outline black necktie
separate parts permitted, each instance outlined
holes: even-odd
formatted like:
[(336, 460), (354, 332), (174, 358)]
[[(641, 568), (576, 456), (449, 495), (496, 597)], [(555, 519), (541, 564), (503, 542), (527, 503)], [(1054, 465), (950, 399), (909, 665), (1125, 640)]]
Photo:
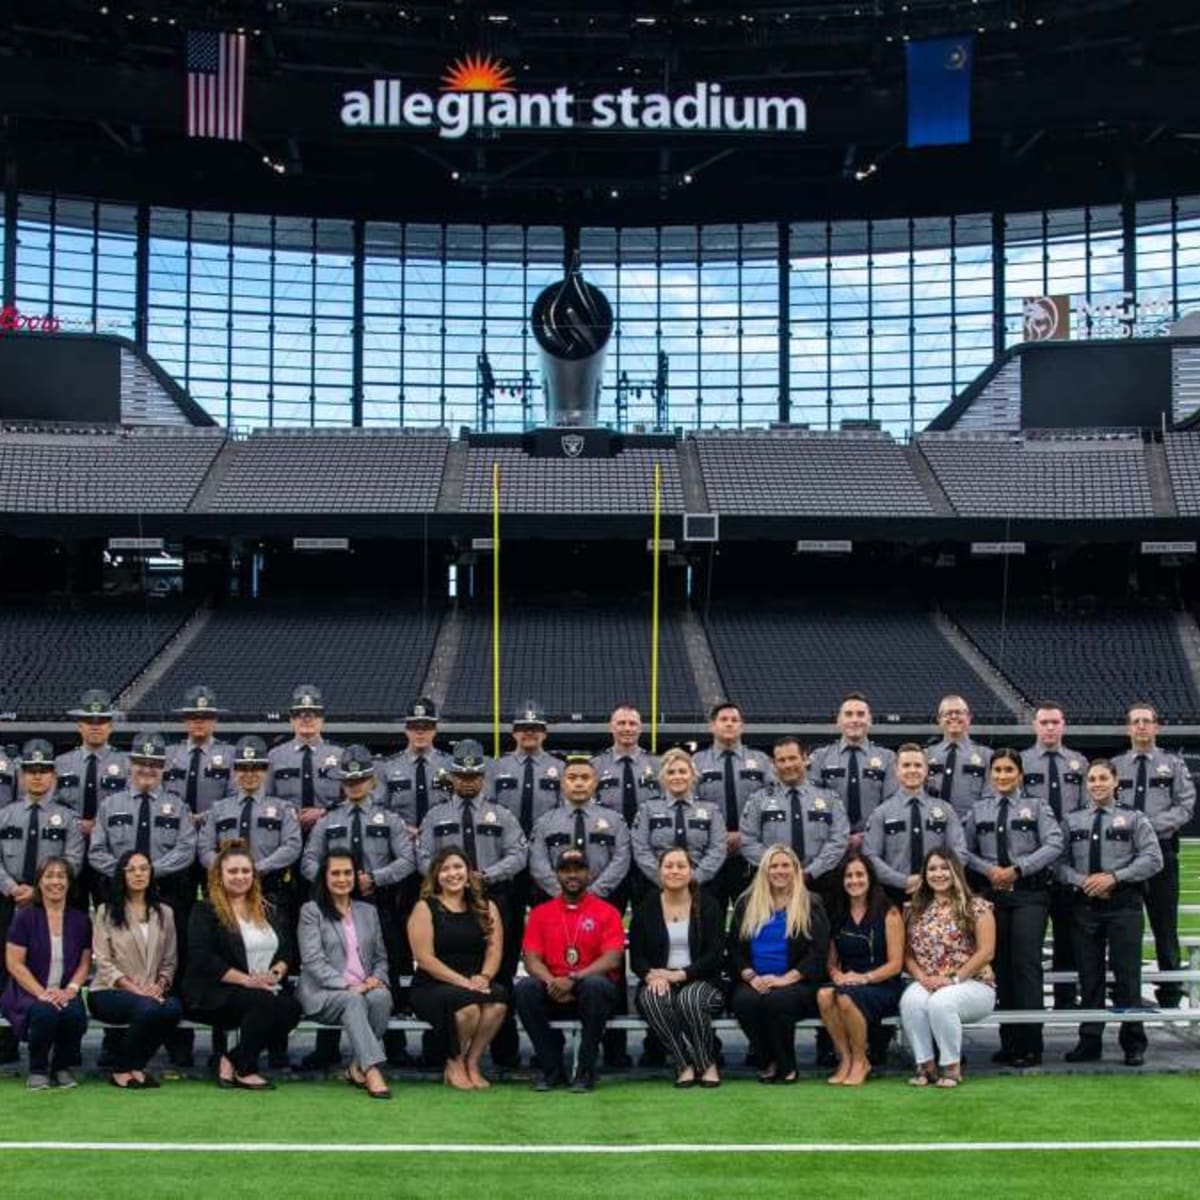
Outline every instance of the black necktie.
[(1103, 808), (1097, 808), (1093, 821), (1089, 849), (1089, 862), (1088, 866), (1089, 874), (1095, 874), (1103, 871), (1102, 860), (1102, 823), (1104, 812)]
[(586, 831), (584, 815), (582, 808), (576, 808), (574, 815), (574, 823), (572, 847), (586, 852)]
[(804, 817), (797, 788), (791, 787), (788, 792), (790, 802), (791, 840), (792, 847), (800, 861), (802, 866), (805, 865), (806, 855)]
[(98, 763), (96, 755), (90, 753), (87, 757), (83, 795), (83, 819), (94, 819), (98, 805)]
[(924, 846), (922, 824), (922, 816), (919, 799), (915, 797), (909, 801), (910, 813), (910, 874), (921, 874), (924, 858)]
[(526, 759), (524, 767), (520, 807), (520, 821), (523, 831), (527, 834), (531, 831), (533, 822), (534, 784), (534, 765), (532, 759)]
[(351, 853), (354, 863), (356, 872), (361, 872), (363, 868), (363, 845), (362, 816), (361, 807), (354, 805), (351, 820)]
[(197, 812), (198, 794), (198, 781), (203, 750), (199, 747), (195, 747), (191, 752), (190, 761), (186, 779), (185, 801), (189, 809), (193, 813)]
[(416, 824), (420, 825), (428, 811), (428, 785), (426, 763), (424, 756), (417, 758), (415, 774)]
[(1062, 817), (1062, 808), (1061, 785), (1057, 765), (1057, 753), (1050, 750), (1047, 754), (1047, 794), (1055, 818), (1061, 821)]
[(628, 756), (623, 759), (622, 788), (622, 814), (626, 824), (632, 828), (638, 809), (638, 799), (632, 761)]
[(306, 745), (302, 752), (301, 775), (301, 808), (311, 808), (316, 806), (313, 770), (313, 757), (312, 748)]
[(735, 774), (735, 752), (727, 749), (724, 753), (724, 783), (725, 813), (727, 829), (731, 832), (737, 831), (739, 827), (738, 801)]
[(244, 798), (239, 819), (238, 834), (240, 839), (249, 845), (251, 834), (251, 820), (254, 797), (251, 795)]
[(150, 794), (141, 793), (135, 844), (135, 850), (146, 857), (150, 857)]
[(848, 819), (852, 829), (857, 829), (862, 820), (861, 797), (861, 785), (858, 760), (858, 752), (856, 747), (850, 746), (848, 750), (846, 803)]
[(997, 862), (1000, 867), (1007, 867), (1011, 865), (1009, 856), (1008, 839), (1009, 801), (1007, 797), (1001, 797), (998, 810), (996, 833), (996, 846)]
[(472, 870), (477, 870), (476, 840), (472, 801), (463, 797), (462, 806), (461, 833), (464, 853), (469, 865)]
[(955, 778), (958, 744), (952, 743), (947, 753), (944, 766), (942, 788), (939, 796), (947, 805), (951, 804)]
[(29, 819), (26, 834), (21, 882), (27, 885), (32, 885), (35, 880), (38, 862), (39, 835), (38, 816), (38, 805), (31, 805)]
[(687, 834), (685, 816), (685, 811), (687, 804), (687, 800), (679, 800), (674, 803), (674, 846), (687, 850)]
[(1139, 755), (1135, 785), (1134, 800), (1134, 806), (1139, 811), (1145, 812), (1147, 792), (1147, 760), (1145, 755)]

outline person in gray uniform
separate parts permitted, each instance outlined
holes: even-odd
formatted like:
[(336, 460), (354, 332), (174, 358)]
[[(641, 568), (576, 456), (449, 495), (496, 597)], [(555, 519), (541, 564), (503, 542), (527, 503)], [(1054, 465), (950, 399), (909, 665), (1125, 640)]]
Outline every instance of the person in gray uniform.
[[(435, 855), (453, 846), (461, 851), (470, 868), (483, 883), (487, 897), (496, 904), (504, 931), (504, 952), (496, 982), (509, 990), (515, 967), (508, 949), (513, 938), (512, 884), (515, 878), (526, 868), (528, 856), (527, 841), (518, 818), (507, 806), (484, 796), (488, 765), (481, 745), (471, 738), (456, 743), (450, 773), (453, 795), (430, 810), (422, 824), (417, 845), (418, 862), (422, 874), (426, 874)], [(519, 1065), (518, 1037), (511, 1007), (491, 1046), (492, 1061), (499, 1067), (511, 1069)]]
[[(1112, 996), (1114, 1008), (1140, 1007), (1144, 883), (1162, 868), (1162, 852), (1154, 828), (1144, 812), (1116, 805), (1117, 773), (1111, 761), (1096, 758), (1089, 765), (1085, 776), (1090, 805), (1065, 814), (1062, 824), (1066, 847), (1058, 868), (1060, 880), (1073, 891), (1075, 909), (1072, 925), (1082, 1007), (1097, 1010), (1105, 1006), (1106, 956), (1113, 975)], [(1064, 1056), (1071, 1063), (1100, 1059), (1104, 1023), (1082, 1022), (1077, 1045)], [(1140, 1022), (1122, 1022), (1119, 1037), (1126, 1065), (1141, 1066), (1148, 1040)]]
[(210, 869), (220, 850), (231, 841), (240, 839), (249, 849), (264, 896), (290, 919), (294, 919), (299, 909), (298, 879), (302, 840), (298, 818), (291, 803), (265, 793), (264, 786), (269, 763), (266, 743), (257, 736), (245, 736), (230, 751), (235, 790), (232, 795), (215, 803), (206, 813), (198, 835), (198, 856), (205, 873)]
[(834, 794), (818, 791), (807, 780), (808, 748), (795, 737), (783, 737), (775, 743), (771, 760), (776, 781), (750, 795), (741, 816), (742, 852), (748, 863), (757, 868), (769, 846), (779, 843), (792, 847), (803, 866), (806, 886), (812, 888), (834, 874), (849, 845), (849, 826), (844, 810)]
[(868, 739), (872, 721), (870, 705), (862, 693), (850, 693), (843, 698), (836, 715), (836, 724), (840, 734), (839, 740), (813, 750), (809, 765), (809, 777), (818, 789), (835, 792), (842, 805), (850, 825), (852, 846), (859, 848), (869, 818), (878, 805), (896, 789), (895, 757), (892, 751)]
[(218, 706), (215, 692), (204, 685), (194, 685), (185, 692), (182, 705), (172, 711), (184, 720), (188, 738), (169, 747), (164, 775), (164, 789), (184, 802), (191, 813), (198, 816), (203, 815), (218, 801), (235, 793), (231, 769), (233, 746), (214, 737), (217, 723), (222, 711)]
[[(343, 750), (335, 770), (341, 791), (341, 801), (324, 813), (311, 832), (301, 858), (301, 872), (305, 880), (314, 884), (326, 856), (333, 850), (349, 853), (355, 862), (357, 895), (377, 908), (388, 958), (391, 996), (397, 996), (400, 968), (398, 913), (400, 885), (416, 868), (412, 839), (400, 817), (388, 809), (376, 792), (375, 762), (368, 748), (354, 744)], [(306, 1067), (326, 1067), (338, 1061), (338, 1031), (320, 1031), (315, 1052), (304, 1061)], [(407, 1066), (408, 1057), (402, 1032), (390, 1031), (383, 1036), (389, 1063)]]
[(620, 702), (611, 713), (609, 724), (613, 744), (592, 760), (598, 777), (596, 800), (620, 813), (627, 826), (631, 827), (642, 803), (658, 792), (659, 759), (639, 745), (643, 722), (639, 709), (630, 702)]
[(589, 892), (608, 901), (625, 880), (631, 862), (629, 829), (617, 813), (596, 801), (597, 774), (590, 758), (583, 754), (570, 754), (564, 760), (561, 791), (567, 803), (544, 814), (535, 824), (529, 843), (529, 870), (535, 888), (534, 903), (557, 896), (560, 890), (555, 863), (561, 850), (571, 847), (581, 850), (587, 859)]
[[(725, 829), (726, 859), (717, 878), (709, 889), (722, 906), (735, 901), (748, 884), (749, 876), (741, 845), (740, 818), (743, 808), (750, 795), (775, 779), (768, 758), (763, 752), (748, 749), (742, 742), (744, 719), (740, 706), (732, 701), (724, 701), (711, 708), (709, 727), (712, 743), (694, 755), (693, 763), (698, 775), (695, 791), (696, 801), (719, 811)], [(651, 878), (657, 882), (657, 863), (655, 873)]]
[(337, 770), (343, 748), (325, 740), (322, 735), (325, 710), (321, 691), (312, 684), (301, 684), (293, 692), (289, 709), (292, 737), (269, 751), (270, 765), (266, 785), (266, 793), (292, 803), (296, 808), (303, 833), (308, 834), (325, 812), (339, 801), (342, 789)]
[[(1054, 700), (1040, 702), (1035, 709), (1033, 724), (1036, 742), (1021, 753), (1025, 794), (1047, 801), (1056, 820), (1062, 821), (1066, 815), (1086, 804), (1084, 785), (1087, 756), (1062, 744), (1066, 723), (1062, 706)], [(1075, 971), (1074, 944), (1071, 927), (1075, 907), (1072, 893), (1056, 878), (1051, 887), (1050, 914), (1052, 934), (1052, 968), (1056, 971)], [(1053, 990), (1055, 1009), (1075, 1007), (1077, 994), (1075, 983), (1055, 983)]]
[(6, 747), (0, 743), (0, 807), (8, 805), (16, 799), (19, 789), (18, 777), (19, 771), (19, 760), (15, 746)]
[(666, 848), (677, 847), (686, 849), (692, 862), (697, 884), (706, 887), (711, 892), (727, 856), (726, 828), (720, 807), (699, 800), (695, 790), (699, 780), (699, 773), (687, 751), (677, 747), (669, 750), (663, 755), (660, 770), (661, 796), (647, 801), (639, 811), (631, 836), (632, 855), (637, 868), (648, 881), (657, 880), (659, 859)]
[[(1146, 882), (1145, 907), (1154, 939), (1159, 970), (1180, 970), (1183, 964), (1178, 935), (1178, 909), (1180, 893), (1179, 860), (1180, 832), (1192, 819), (1197, 791), (1182, 757), (1164, 751), (1156, 745), (1160, 718), (1152, 704), (1138, 702), (1127, 710), (1127, 730), (1131, 748), (1113, 761), (1118, 775), (1118, 803), (1145, 813), (1158, 837), (1163, 858), (1163, 868)], [(1160, 1007), (1177, 1008), (1184, 994), (1182, 984), (1169, 982), (1156, 986), (1156, 998)]]
[[(166, 743), (159, 732), (141, 732), (136, 735), (129, 755), (130, 771), (128, 790), (107, 797), (100, 802), (88, 851), (89, 866), (104, 879), (106, 893), (122, 854), (134, 849), (150, 859), (161, 897), (173, 909), (179, 934), (179, 979), (187, 964), (188, 940), (183, 936), (197, 893), (192, 869), (196, 859), (197, 829), (184, 803), (163, 789), (163, 774), (166, 758)], [(169, 1058), (176, 1067), (192, 1067), (194, 1032), (189, 1029), (175, 1029), (166, 1041)]]
[[(84, 858), (85, 841), (76, 813), (53, 799), (56, 783), (53, 746), (43, 739), (32, 739), (24, 744), (19, 762), (14, 765), (19, 795), (16, 799), (0, 808), (0, 947), (5, 944), (9, 927), (17, 910), (33, 902), (37, 869), (46, 858), (63, 858), (77, 875)], [(17, 1044), (10, 1029), (4, 1027), (0, 1032), (0, 1064), (18, 1061)], [(0, 991), (7, 983), (7, 972), (0, 954)]]
[(966, 861), (966, 844), (961, 824), (950, 806), (925, 794), (924, 787), (929, 772), (925, 749), (914, 743), (904, 743), (896, 752), (895, 765), (898, 787), (886, 800), (871, 812), (862, 844), (863, 851), (870, 860), (883, 886), (895, 902), (902, 905), (920, 886), (925, 856), (934, 849), (950, 849), (962, 863)]
[[(1010, 748), (998, 749), (990, 760), (990, 788), (974, 805), (965, 822), (966, 861), (982, 892), (993, 904), (996, 927), (996, 953), (992, 963), (996, 976), (998, 1009), (1026, 1010), (1043, 1008), (1043, 945), (1049, 917), (1050, 882), (1063, 848), (1062, 830), (1045, 801), (1023, 795), (1020, 753)], [(1041, 1064), (1043, 1051), (1042, 1026), (1029, 1024), (1000, 1026), (1000, 1047), (992, 1060), (1024, 1069)]]
[(943, 735), (942, 740), (928, 750), (929, 772), (926, 788), (927, 793), (951, 805), (962, 822), (986, 790), (991, 752), (989, 748), (973, 741), (969, 735), (972, 717), (966, 699), (956, 694), (948, 694), (939, 700), (937, 721)]

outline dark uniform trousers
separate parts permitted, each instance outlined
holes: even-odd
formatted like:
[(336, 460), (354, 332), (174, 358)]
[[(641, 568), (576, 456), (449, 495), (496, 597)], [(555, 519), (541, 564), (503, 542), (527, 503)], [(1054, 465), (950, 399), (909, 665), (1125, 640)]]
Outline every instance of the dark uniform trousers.
[[(1106, 975), (1106, 949), (1113, 976), (1112, 998), (1115, 1007), (1135, 1007), (1141, 1004), (1141, 976), (1143, 923), (1143, 887), (1139, 884), (1119, 884), (1108, 899), (1090, 899), (1078, 892), (1073, 917), (1076, 962), (1078, 967), (1080, 999), (1083, 1007), (1097, 1009), (1105, 1007)], [(1119, 1043), (1126, 1052), (1144, 1052), (1148, 1040), (1142, 1023), (1128, 1022), (1120, 1026)], [(1098, 1048), (1104, 1029), (1103, 1023), (1088, 1022), (1080, 1025), (1079, 1042), (1090, 1048)]]
[[(1050, 895), (1047, 878), (1017, 880), (1013, 890), (992, 892), (989, 897), (993, 904), (996, 932), (996, 952), (993, 964), (996, 977), (998, 1010), (1020, 1010), (1041, 1009), (1044, 1005), (1043, 944), (1049, 919)], [(1000, 1029), (1001, 1048), (1012, 1058), (1043, 1054), (1043, 1031), (1041, 1025), (1002, 1025)]]
[(578, 1019), (581, 1024), (577, 1075), (590, 1076), (595, 1070), (599, 1045), (606, 1023), (618, 1005), (618, 986), (611, 980), (601, 975), (588, 975), (578, 980), (574, 989), (574, 999), (564, 1005), (549, 1000), (545, 984), (532, 977), (521, 978), (513, 991), (514, 1004), (529, 1037), (544, 1074), (556, 1080), (565, 1080), (567, 1072), (563, 1057), (564, 1039), (562, 1033), (551, 1028), (551, 1020)]
[[(1051, 964), (1054, 971), (1072, 971), (1077, 969), (1075, 950), (1076, 941), (1072, 927), (1076, 906), (1073, 889), (1054, 881), (1050, 886), (1049, 897), (1049, 914), (1051, 925)], [(1074, 982), (1054, 983), (1053, 989), (1054, 1009), (1069, 1009), (1076, 1006), (1077, 990)]]
[[(1179, 970), (1182, 966), (1181, 953), (1178, 934), (1179, 872), (1179, 836), (1158, 839), (1163, 857), (1163, 868), (1145, 883), (1145, 908), (1154, 940), (1157, 963), (1160, 970)], [(1164, 983), (1157, 985), (1155, 993), (1158, 1004), (1163, 1007), (1177, 1007), (1183, 995), (1183, 986), (1179, 983)]]
[[(517, 880), (485, 885), (486, 897), (496, 905), (504, 935), (504, 942), (499, 973), (493, 981), (507, 990), (509, 995), (513, 995), (513, 983), (520, 957), (525, 914), (523, 900), (519, 914), (512, 894)], [(510, 1005), (491, 1046), (491, 1057), (496, 1066), (508, 1069), (517, 1067), (520, 1061), (519, 1034), (516, 1024), (514, 1007)], [(528, 871), (521, 872), (529, 886)]]

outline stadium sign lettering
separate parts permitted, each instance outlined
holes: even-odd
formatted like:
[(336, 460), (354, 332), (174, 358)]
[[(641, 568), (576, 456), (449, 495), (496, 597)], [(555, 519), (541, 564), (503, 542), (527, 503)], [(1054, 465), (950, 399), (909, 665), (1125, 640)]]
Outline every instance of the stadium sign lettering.
[(0, 311), (0, 331), (5, 332), (21, 331), (57, 333), (61, 331), (61, 322), (59, 318), (51, 314), (36, 315), (23, 313), (13, 305), (6, 305)]
[(797, 96), (725, 96), (719, 83), (699, 82), (686, 94), (641, 93), (630, 87), (581, 99), (564, 85), (549, 92), (520, 93), (509, 90), (446, 90), (437, 96), (423, 91), (406, 91), (400, 79), (376, 79), (369, 90), (353, 90), (343, 93), (340, 120), (345, 127), (436, 129), (440, 138), (459, 139), (473, 131), (514, 129), (533, 130), (685, 130), (739, 133), (785, 133), (806, 131), (806, 103)]

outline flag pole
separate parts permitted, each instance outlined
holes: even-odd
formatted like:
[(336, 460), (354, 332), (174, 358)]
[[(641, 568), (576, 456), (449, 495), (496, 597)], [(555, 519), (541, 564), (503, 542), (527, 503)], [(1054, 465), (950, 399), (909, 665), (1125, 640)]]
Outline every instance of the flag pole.
[(651, 753), (657, 753), (659, 718), (659, 627), (660, 601), (660, 541), (662, 474), (661, 463), (656, 463), (654, 476), (652, 557), (653, 561), (652, 614), (650, 679), (650, 714), (651, 718), (650, 741)]
[(500, 627), (500, 470), (499, 463), (494, 463), (492, 483), (492, 539), (493, 561), (492, 583), (493, 597), (492, 658), (493, 753), (494, 757), (499, 758), (501, 749), (501, 720)]

